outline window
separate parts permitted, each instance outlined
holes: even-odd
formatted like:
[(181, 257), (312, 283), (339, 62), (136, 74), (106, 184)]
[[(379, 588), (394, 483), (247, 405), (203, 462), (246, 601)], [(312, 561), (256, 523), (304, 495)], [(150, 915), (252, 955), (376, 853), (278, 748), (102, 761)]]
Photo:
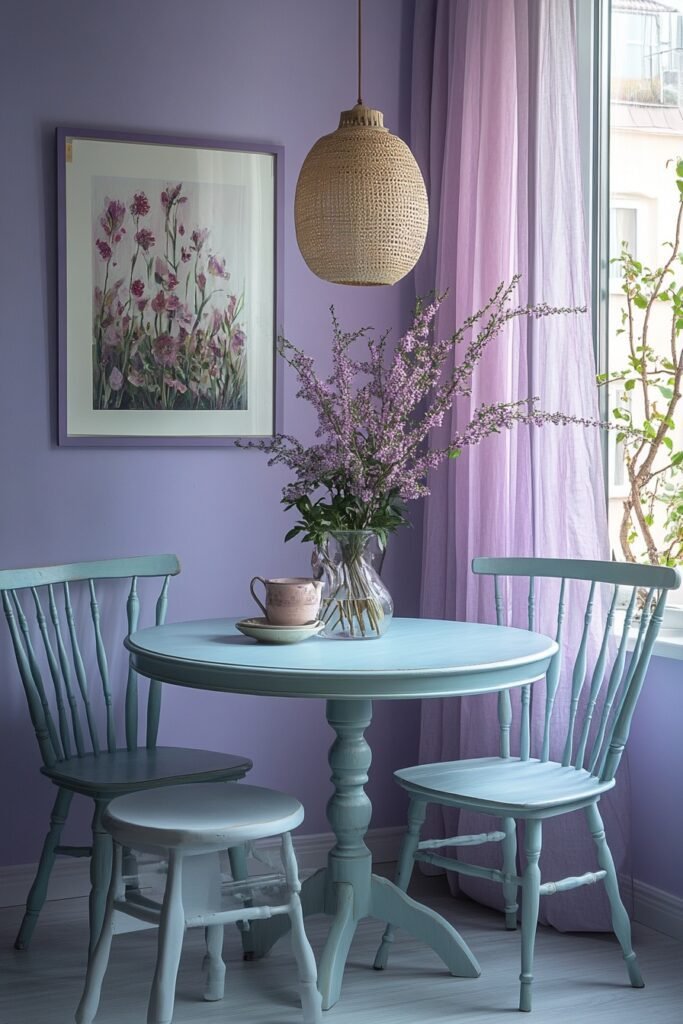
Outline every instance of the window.
[[(605, 295), (606, 331), (603, 331), (602, 369), (618, 377), (608, 386), (606, 410), (619, 409), (620, 422), (627, 424), (630, 416), (636, 428), (657, 431), (663, 417), (668, 416), (672, 364), (671, 301), (655, 302), (648, 314), (647, 345), (651, 354), (646, 369), (654, 371), (646, 394), (634, 369), (641, 357), (643, 311), (637, 308), (648, 291), (647, 278), (638, 284), (639, 268), (663, 266), (672, 250), (667, 244), (674, 241), (680, 194), (676, 181), (676, 165), (683, 158), (683, 0), (604, 0), (610, 20), (610, 79), (601, 88), (609, 93), (609, 160), (606, 175), (610, 215), (603, 231), (603, 295)], [(674, 424), (666, 446), (658, 447), (654, 468), (661, 470), (642, 502), (641, 525), (644, 520), (659, 552), (667, 549), (667, 529), (670, 532), (671, 494), (677, 502), (683, 473), (667, 469), (677, 452), (683, 451), (683, 402), (671, 419)], [(621, 444), (614, 433), (607, 442), (607, 474), (610, 537), (616, 558), (646, 558), (646, 538), (636, 522), (626, 551), (621, 528), (625, 497), (630, 494), (626, 462), (629, 445)], [(638, 287), (642, 285), (642, 296), (631, 292), (629, 308), (623, 264), (617, 260), (625, 251), (633, 261), (629, 270), (635, 270)], [(678, 261), (675, 266), (678, 283), (683, 284), (683, 269)], [(683, 345), (683, 334), (676, 341), (678, 353)]]
[[(611, 205), (609, 213), (609, 249), (611, 256), (617, 255), (625, 246), (632, 255), (638, 257), (638, 210), (636, 206), (616, 205)], [(619, 264), (610, 261), (610, 287), (620, 288), (623, 276), (623, 271)], [(615, 197), (615, 204), (621, 201)]]

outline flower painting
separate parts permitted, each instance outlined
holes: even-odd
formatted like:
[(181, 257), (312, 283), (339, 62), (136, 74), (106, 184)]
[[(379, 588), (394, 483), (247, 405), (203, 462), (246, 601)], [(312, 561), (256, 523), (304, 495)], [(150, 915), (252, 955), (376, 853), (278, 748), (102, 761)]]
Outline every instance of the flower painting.
[(113, 133), (68, 132), (57, 131), (61, 153), (60, 266), (60, 443), (201, 443), (228, 443), (238, 436), (266, 437), (275, 434), (275, 350), (279, 324), (277, 263), (280, 239), (277, 227), (281, 155), (278, 147), (191, 142)]
[(93, 407), (97, 409), (191, 409), (238, 410), (247, 408), (248, 331), (244, 322), (244, 282), (235, 282), (223, 255), (213, 248), (210, 228), (198, 223), (193, 216), (192, 188), (183, 182), (135, 183), (125, 191), (118, 182), (106, 182), (109, 193), (102, 202), (95, 194), (93, 204)]

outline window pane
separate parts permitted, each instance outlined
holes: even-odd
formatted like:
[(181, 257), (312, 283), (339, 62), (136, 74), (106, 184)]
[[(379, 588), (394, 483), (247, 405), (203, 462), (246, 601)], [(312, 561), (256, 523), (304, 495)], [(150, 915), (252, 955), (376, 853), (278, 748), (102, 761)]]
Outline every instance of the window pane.
[[(683, 452), (683, 408), (671, 403), (674, 369), (683, 347), (683, 316), (671, 316), (675, 305), (673, 283), (683, 288), (683, 262), (676, 257), (658, 287), (667, 300), (649, 301), (657, 281), (657, 269), (666, 265), (672, 253), (681, 195), (677, 181), (676, 163), (683, 158), (683, 0), (611, 0), (610, 193), (609, 247), (610, 263), (608, 369), (615, 378), (609, 386), (609, 407), (618, 424), (626, 428), (624, 440), (610, 437), (608, 487), (610, 534), (615, 557), (648, 560), (654, 550), (663, 562), (670, 556), (683, 562), (683, 542), (677, 543), (671, 517), (683, 498), (683, 453), (680, 469), (670, 467), (678, 451)], [(666, 429), (667, 442), (657, 441), (647, 486), (638, 488), (636, 507), (624, 531), (625, 498), (635, 499), (628, 466), (639, 468), (662, 424), (670, 415), (674, 426)], [(628, 427), (631, 422), (646, 438), (643, 448), (629, 440)]]

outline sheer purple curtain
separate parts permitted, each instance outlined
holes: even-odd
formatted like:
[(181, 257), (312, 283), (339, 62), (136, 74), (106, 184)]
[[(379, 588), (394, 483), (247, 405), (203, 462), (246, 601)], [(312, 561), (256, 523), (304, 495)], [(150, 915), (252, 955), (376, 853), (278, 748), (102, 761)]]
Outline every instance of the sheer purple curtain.
[[(489, 297), (499, 283), (521, 272), (519, 300), (569, 306), (586, 304), (589, 300), (578, 143), (573, 0), (421, 0), (416, 5), (413, 74), (412, 144), (430, 189), (431, 222), (426, 251), (416, 271), (418, 293), (449, 291), (440, 311), (439, 331), (445, 335)], [(434, 474), (425, 508), (421, 611), (425, 616), (494, 621), (491, 581), (477, 580), (469, 570), (475, 555), (527, 555), (587, 558), (609, 557), (598, 431), (572, 427), (519, 428), (493, 437)], [(592, 417), (598, 415), (590, 321), (587, 315), (515, 322), (486, 353), (476, 373), (471, 398), (463, 400), (431, 442), (441, 448), (453, 431), (462, 427), (479, 403), (539, 396), (541, 408)], [(498, 734), (495, 697), (423, 702), (420, 758), (423, 762), (497, 753)], [(595, 864), (591, 840), (582, 817), (572, 815), (546, 823), (541, 867), (547, 881), (582, 872)], [(567, 930), (610, 928), (607, 906), (600, 886), (542, 900), (542, 920)], [(475, 816), (434, 810), (428, 823), (433, 832), (472, 832), (485, 830)], [(620, 804), (606, 808), (610, 842), (618, 864), (625, 847), (626, 822), (623, 777)], [(461, 877), (462, 889), (491, 905), (502, 905), (499, 887)], [(510, 590), (513, 624), (526, 625), (526, 592)], [(538, 629), (554, 634), (550, 602), (540, 599)], [(566, 648), (575, 650), (581, 615), (574, 615), (566, 636)], [(497, 863), (499, 851), (494, 846), (479, 853), (481, 863)], [(536, 728), (543, 700), (532, 691)]]

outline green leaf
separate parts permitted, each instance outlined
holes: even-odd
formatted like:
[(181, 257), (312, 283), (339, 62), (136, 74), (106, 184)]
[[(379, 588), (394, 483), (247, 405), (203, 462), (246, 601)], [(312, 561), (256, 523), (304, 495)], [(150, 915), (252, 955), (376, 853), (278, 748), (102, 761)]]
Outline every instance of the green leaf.
[(626, 381), (624, 386), (626, 391), (630, 391), (634, 389), (636, 385), (636, 383), (635, 379), (630, 379)]
[(457, 458), (461, 453), (461, 449), (455, 448), (449, 452), (449, 456), (447, 456), (451, 459)]
[(672, 389), (668, 387), (660, 386), (657, 388), (665, 399), (669, 400), (672, 398), (674, 393)]

